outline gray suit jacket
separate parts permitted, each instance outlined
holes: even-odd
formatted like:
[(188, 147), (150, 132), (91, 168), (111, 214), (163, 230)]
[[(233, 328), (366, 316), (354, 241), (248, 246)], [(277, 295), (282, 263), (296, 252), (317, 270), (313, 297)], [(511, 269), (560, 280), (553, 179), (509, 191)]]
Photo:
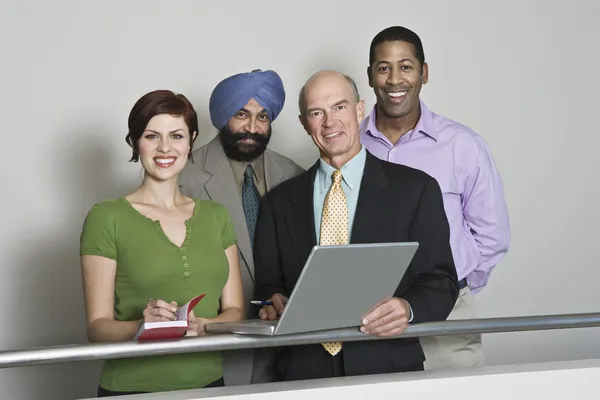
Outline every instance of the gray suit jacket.
[[(240, 194), (231, 167), (217, 136), (206, 145), (193, 151), (194, 163), (188, 162), (186, 166), (180, 175), (179, 179), (182, 192), (189, 197), (212, 200), (225, 206), (229, 211), (237, 234), (240, 266), (243, 285), (245, 306), (247, 314), (251, 317), (255, 310), (251, 304), (254, 288), (254, 265), (253, 256)], [(272, 381), (274, 378), (270, 369), (271, 358), (269, 348), (262, 351), (257, 350), (229, 351), (225, 352), (224, 371), (224, 378), (226, 385), (247, 384)], [(266, 190), (269, 191), (284, 181), (302, 173), (304, 169), (288, 158), (267, 148), (264, 154), (264, 163)]]

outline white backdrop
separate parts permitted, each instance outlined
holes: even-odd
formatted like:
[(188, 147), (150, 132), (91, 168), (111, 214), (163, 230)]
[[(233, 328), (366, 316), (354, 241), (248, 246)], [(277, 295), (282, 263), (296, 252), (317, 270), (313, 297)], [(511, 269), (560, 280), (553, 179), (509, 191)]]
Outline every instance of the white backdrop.
[[(0, 18), (0, 104), (2, 136), (2, 228), (0, 236), (0, 350), (86, 342), (78, 251), (79, 234), (84, 216), (94, 202), (128, 193), (140, 182), (140, 165), (127, 163), (130, 151), (125, 142), (127, 116), (136, 99), (150, 90), (166, 88), (185, 93), (198, 109), (202, 131), (198, 145), (209, 141), (215, 134), (208, 117), (208, 97), (218, 81), (231, 74), (256, 68), (277, 70), (284, 80), (289, 100), (274, 126), (272, 147), (308, 168), (318, 157), (313, 145), (297, 121), (297, 93), (305, 79), (319, 68), (336, 68), (356, 78), (369, 110), (375, 98), (366, 81), (369, 44), (375, 34), (389, 25), (405, 25), (421, 35), (430, 67), (430, 82), (424, 87), (423, 100), (436, 112), (471, 126), (489, 142), (504, 180), (513, 231), (512, 247), (478, 298), (483, 316), (506, 316), (599, 311), (597, 241), (600, 236), (599, 194), (593, 159), (600, 144), (596, 127), (600, 62), (597, 45), (600, 29), (594, 22), (600, 11), (600, 3), (593, 0), (428, 1), (382, 0), (376, 2), (338, 1), (194, 1), (160, 2), (155, 1), (103, 2), (2, 0)], [(486, 335), (485, 344), (489, 364), (499, 364), (600, 357), (596, 329)], [(0, 391), (5, 399), (70, 398), (95, 394), (100, 362), (90, 362), (0, 370)]]

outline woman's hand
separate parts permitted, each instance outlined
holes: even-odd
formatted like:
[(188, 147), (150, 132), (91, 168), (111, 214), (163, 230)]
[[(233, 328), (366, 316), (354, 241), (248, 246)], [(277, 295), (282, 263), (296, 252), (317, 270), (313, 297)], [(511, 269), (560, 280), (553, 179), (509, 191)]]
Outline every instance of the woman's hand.
[(168, 303), (162, 300), (152, 300), (148, 302), (146, 307), (143, 312), (144, 322), (151, 322), (172, 321), (177, 319), (176, 313), (177, 309), (177, 303), (174, 301)]
[(203, 335), (205, 332), (205, 326), (209, 319), (201, 318), (197, 318), (192, 310), (188, 316), (188, 320), (189, 326), (186, 332), (185, 336), (194, 336)]

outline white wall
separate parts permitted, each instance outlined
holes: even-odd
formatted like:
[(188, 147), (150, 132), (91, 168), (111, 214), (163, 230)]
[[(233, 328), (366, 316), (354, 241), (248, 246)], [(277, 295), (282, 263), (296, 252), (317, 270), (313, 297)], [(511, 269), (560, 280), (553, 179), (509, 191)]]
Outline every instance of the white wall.
[[(592, 161), (600, 144), (596, 130), (600, 61), (596, 40), (600, 34), (594, 18), (600, 15), (600, 4), (595, 1), (506, 0), (493, 2), (380, 0), (376, 2), (302, 1), (190, 1), (164, 2), (150, 1), (3, 1), (0, 16), (2, 167), (2, 229), (0, 239), (0, 350), (85, 342), (84, 315), (78, 259), (78, 240), (83, 217), (94, 202), (128, 193), (139, 183), (140, 165), (127, 163), (130, 152), (124, 140), (128, 111), (141, 95), (158, 87), (184, 92), (194, 103), (200, 115), (203, 144), (215, 135), (207, 112), (209, 93), (220, 79), (237, 72), (258, 68), (278, 70), (286, 85), (289, 100), (274, 127), (273, 148), (308, 166), (317, 158), (313, 145), (297, 121), (297, 93), (304, 80), (319, 68), (335, 68), (354, 76), (370, 108), (375, 100), (365, 77), (370, 39), (379, 31), (392, 24), (404, 24), (422, 35), (431, 78), (422, 95), (432, 110), (471, 126), (488, 140), (504, 179), (513, 230), (511, 251), (494, 273), (488, 288), (478, 296), (483, 316), (501, 316), (599, 311), (597, 245), (600, 234), (600, 216), (595, 205), (600, 202)], [(486, 350), (490, 364), (514, 363), (600, 356), (595, 330), (486, 335)], [(2, 398), (69, 398), (94, 395), (100, 363), (77, 364), (13, 369), (0, 371)]]

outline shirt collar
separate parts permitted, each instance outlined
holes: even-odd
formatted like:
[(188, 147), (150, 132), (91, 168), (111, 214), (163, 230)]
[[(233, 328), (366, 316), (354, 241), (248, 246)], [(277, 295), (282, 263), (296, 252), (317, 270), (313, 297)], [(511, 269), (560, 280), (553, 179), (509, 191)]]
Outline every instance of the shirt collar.
[[(358, 189), (362, 179), (366, 157), (366, 151), (363, 145), (361, 146), (361, 150), (351, 159), (345, 164), (340, 169), (342, 173), (344, 183), (352, 190)], [(319, 161), (319, 168), (318, 170), (321, 194), (327, 192), (331, 186), (332, 182), (331, 177), (333, 173), (336, 169), (327, 163), (321, 158)]]
[[(420, 100), (420, 105), (421, 115), (414, 129), (409, 134), (409, 139), (411, 139), (415, 132), (423, 134), (431, 138), (436, 141), (438, 140), (438, 133), (434, 126), (432, 113), (426, 106), (422, 100)], [(383, 134), (376, 128), (376, 104), (372, 109), (369, 117), (368, 117), (364, 131), (372, 136), (387, 140)]]
[(260, 183), (262, 175), (262, 173), (264, 166), (264, 153), (258, 157), (251, 161), (238, 161), (231, 159), (229, 159), (231, 165), (237, 180), (240, 181), (237, 183), (243, 183), (245, 170), (248, 164), (252, 166), (254, 174), (256, 178)]

